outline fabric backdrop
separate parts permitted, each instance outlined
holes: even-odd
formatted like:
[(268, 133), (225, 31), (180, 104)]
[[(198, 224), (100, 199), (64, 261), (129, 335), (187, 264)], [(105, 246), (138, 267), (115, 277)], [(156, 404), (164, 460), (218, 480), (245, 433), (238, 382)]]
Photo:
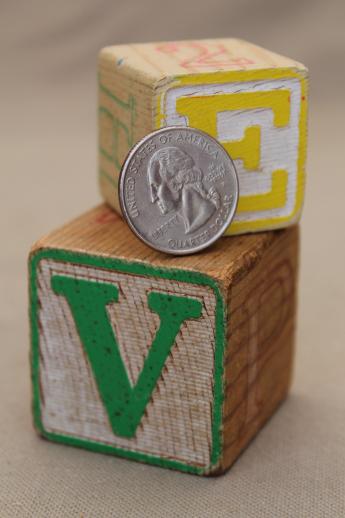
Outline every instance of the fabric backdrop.
[[(270, 0), (187, 0), (162, 1), (60, 0), (1, 0), (0, 5), (0, 124), (1, 198), (0, 310), (1, 328), (0, 394), (0, 517), (6, 517), (223, 517), (249, 518), (274, 517), (345, 517), (345, 328), (344, 305), (345, 301), (344, 174), (345, 6), (344, 1)], [(180, 39), (231, 35), (244, 38), (301, 61), (309, 66), (311, 75), (310, 130), (307, 170), (307, 195), (302, 224), (302, 246), (299, 294), (299, 319), (295, 376), (291, 396), (225, 476), (215, 479), (204, 479), (45, 442), (36, 436), (31, 426), (26, 279), (26, 259), (29, 247), (38, 237), (99, 202), (96, 178), (96, 58), (99, 47), (113, 43)]]

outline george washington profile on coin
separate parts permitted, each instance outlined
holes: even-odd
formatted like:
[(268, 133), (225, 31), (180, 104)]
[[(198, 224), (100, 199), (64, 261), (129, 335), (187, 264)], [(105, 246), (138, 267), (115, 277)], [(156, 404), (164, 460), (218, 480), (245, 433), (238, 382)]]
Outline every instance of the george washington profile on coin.
[(196, 166), (192, 157), (186, 152), (176, 147), (168, 147), (163, 149), (160, 149), (153, 154), (148, 165), (148, 177), (151, 193), (151, 202), (157, 204), (162, 214), (173, 213), (178, 213), (183, 220), (186, 234), (192, 233), (206, 223), (219, 207), (220, 201), (220, 196), (216, 189), (212, 186), (207, 190), (204, 185), (203, 180), (203, 173), (201, 169)]
[(223, 234), (230, 224), (235, 214), (239, 191), (237, 174), (233, 161), (221, 144), (208, 134), (195, 128), (171, 126), (162, 128), (147, 135), (135, 145), (129, 153), (121, 169), (119, 181), (119, 200), (123, 216), (131, 229), (143, 242), (160, 251), (177, 255), (190, 254), (204, 249), (213, 243)]

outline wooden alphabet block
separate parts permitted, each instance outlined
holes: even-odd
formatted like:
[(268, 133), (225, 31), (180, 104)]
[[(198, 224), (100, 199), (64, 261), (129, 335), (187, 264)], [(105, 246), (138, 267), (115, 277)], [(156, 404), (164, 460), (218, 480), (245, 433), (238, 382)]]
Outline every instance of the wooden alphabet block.
[(136, 239), (121, 218), (106, 205), (101, 205), (40, 240), (33, 248), (30, 257), (30, 302), (32, 353), (33, 412), (35, 425), (40, 434), (51, 440), (197, 474), (219, 474), (229, 467), (286, 396), (289, 388), (293, 358), (298, 244), (298, 227), (219, 240), (214, 246), (205, 252), (191, 256), (173, 257), (152, 250)]
[[(118, 211), (117, 185), (120, 168), (129, 150), (139, 139), (153, 130), (167, 125), (192, 126), (205, 131), (219, 140), (233, 158), (239, 175), (240, 197), (235, 219), (226, 234), (237, 234), (286, 227), (299, 220), (304, 196), (307, 111), (307, 69), (299, 63), (243, 41), (232, 39), (214, 40), (188, 41), (115, 46), (103, 48), (99, 58), (99, 175), (101, 191), (106, 201)], [(203, 171), (204, 175), (212, 175), (212, 171)]]

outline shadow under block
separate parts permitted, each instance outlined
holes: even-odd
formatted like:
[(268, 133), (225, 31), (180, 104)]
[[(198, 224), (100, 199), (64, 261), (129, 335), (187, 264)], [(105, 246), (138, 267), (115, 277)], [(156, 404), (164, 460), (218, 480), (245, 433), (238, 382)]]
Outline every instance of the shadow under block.
[[(214, 136), (228, 151), (234, 160), (239, 175), (240, 197), (236, 217), (226, 234), (237, 234), (285, 227), (299, 221), (304, 195), (307, 116), (307, 70), (302, 64), (244, 41), (232, 39), (188, 41), (113, 46), (104, 48), (99, 56), (99, 177), (102, 196), (118, 212), (117, 186), (120, 168), (130, 148), (141, 138), (155, 129), (169, 125), (196, 127)], [(212, 176), (212, 171), (203, 171), (204, 178)], [(214, 178), (214, 188), (222, 180)]]
[(270, 232), (221, 239), (206, 252), (186, 257), (172, 257), (152, 250), (135, 238), (119, 216), (104, 203), (35, 243), (30, 255), (30, 303), (32, 350), (33, 413), (35, 425), (40, 434), (54, 441), (204, 475), (221, 473), (230, 466), (287, 395), (291, 378), (293, 360), (298, 250), (298, 226)]

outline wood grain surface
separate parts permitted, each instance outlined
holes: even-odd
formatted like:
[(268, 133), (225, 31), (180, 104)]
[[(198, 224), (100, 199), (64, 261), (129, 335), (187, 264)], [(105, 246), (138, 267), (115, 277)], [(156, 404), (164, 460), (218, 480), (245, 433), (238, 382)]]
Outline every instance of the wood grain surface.
[(258, 263), (229, 288), (229, 300), (228, 343), (225, 361), (225, 380), (226, 385), (223, 420), (223, 449), (222, 468), (229, 467), (248, 443), (271, 415), (287, 394), (290, 386), (293, 366), (298, 258), (298, 227), (292, 227), (289, 231), (283, 232), (265, 252)]

